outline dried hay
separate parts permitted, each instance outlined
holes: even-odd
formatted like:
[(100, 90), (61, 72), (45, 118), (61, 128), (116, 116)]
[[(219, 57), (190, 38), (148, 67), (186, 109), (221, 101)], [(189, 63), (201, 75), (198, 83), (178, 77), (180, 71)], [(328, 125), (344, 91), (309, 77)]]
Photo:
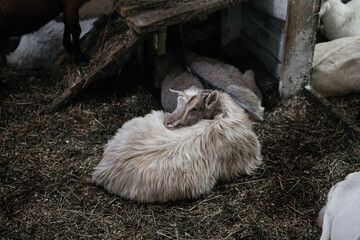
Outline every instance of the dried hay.
[(289, 101), (286, 105), (279, 102), (276, 83), (265, 74), (261, 65), (247, 57), (242, 57), (259, 73), (267, 110), (264, 121), (254, 125), (263, 146), (262, 152), (265, 164), (252, 176), (240, 177), (229, 183), (219, 183), (212, 192), (197, 199), (163, 204), (142, 204), (124, 200), (84, 181), (82, 176), (89, 174), (101, 158), (103, 146), (124, 122), (134, 117), (143, 115), (154, 109), (160, 109), (158, 95), (154, 95), (152, 89), (144, 87), (144, 79), (148, 80), (148, 75), (143, 75), (139, 69), (124, 69), (120, 77), (90, 86), (67, 106), (54, 113), (40, 114), (66, 81), (61, 79), (51, 71), (19, 71), (6, 73), (8, 77), (21, 80), (19, 89), (0, 88), (0, 238), (5, 239), (84, 239), (88, 238), (103, 239), (137, 238), (150, 239), (306, 239), (318, 239), (321, 231), (316, 227), (315, 219), (318, 211), (325, 202), (329, 188), (349, 173), (360, 170), (360, 138), (341, 125), (333, 121), (302, 94)]
[(0, 234), (4, 238), (70, 238), (74, 239), (87, 238), (185, 238), (198, 238), (305, 239), (319, 238), (320, 231), (314, 221), (318, 211), (325, 201), (329, 187), (350, 173), (359, 170), (359, 139), (341, 125), (333, 123), (321, 110), (316, 108), (302, 95), (295, 98), (285, 106), (279, 103), (266, 113), (265, 122), (254, 125), (263, 145), (264, 166), (253, 176), (239, 178), (230, 183), (221, 183), (209, 194), (198, 199), (164, 204), (141, 204), (121, 199), (83, 181), (82, 176), (90, 173), (101, 157), (103, 146), (122, 124), (133, 117), (144, 115), (152, 109), (159, 109), (159, 101), (145, 88), (140, 86), (141, 77), (134, 75), (137, 69), (130, 74), (123, 73), (121, 82), (117, 79), (92, 86), (65, 108), (57, 112), (40, 115), (40, 111), (46, 107), (48, 97), (53, 94), (51, 74), (44, 71), (20, 74), (23, 79), (18, 90), (2, 89), (0, 115), (1, 153), (0, 168)]

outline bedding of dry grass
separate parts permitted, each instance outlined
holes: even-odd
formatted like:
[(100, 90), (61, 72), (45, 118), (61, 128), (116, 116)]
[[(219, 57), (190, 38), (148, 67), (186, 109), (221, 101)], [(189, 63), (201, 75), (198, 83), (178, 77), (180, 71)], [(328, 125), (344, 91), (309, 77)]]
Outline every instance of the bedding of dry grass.
[(302, 94), (291, 100), (285, 106), (279, 102), (271, 104), (263, 122), (254, 124), (263, 146), (264, 165), (252, 176), (242, 176), (229, 183), (219, 183), (212, 192), (198, 199), (161, 204), (141, 204), (121, 199), (83, 181), (82, 176), (88, 174), (101, 158), (103, 146), (124, 122), (136, 116), (142, 116), (151, 110), (160, 108), (158, 96), (142, 84), (142, 77), (139, 70), (130, 69), (117, 79), (112, 79), (92, 86), (64, 108), (54, 113), (41, 114), (56, 90), (49, 71), (15, 73), (21, 80), (19, 89), (1, 88), (0, 111), (0, 155), (0, 234), (3, 239), (64, 238), (74, 239), (89, 238), (180, 238), (197, 239), (201, 238), (288, 239), (316, 239), (321, 234), (314, 221), (318, 211), (325, 202), (329, 188), (348, 174), (358, 170), (360, 153), (359, 138), (339, 124), (334, 122)]
[[(0, 85), (0, 239), (134, 239), (315, 239), (319, 238), (321, 230), (317, 228), (315, 221), (317, 213), (324, 203), (330, 187), (350, 173), (360, 170), (360, 138), (340, 124), (334, 122), (303, 93), (285, 103), (280, 102), (277, 92), (277, 83), (267, 75), (259, 63), (246, 57), (248, 66), (254, 69), (264, 94), (264, 104), (267, 109), (264, 121), (254, 125), (263, 147), (264, 165), (252, 176), (241, 176), (231, 182), (218, 184), (211, 193), (197, 199), (159, 204), (142, 204), (122, 199), (84, 181), (83, 176), (88, 175), (100, 160), (104, 145), (122, 124), (133, 117), (145, 115), (153, 109), (160, 109), (159, 94), (151, 86), (149, 74), (135, 67), (124, 69), (120, 76), (94, 84), (74, 99), (68, 105), (53, 113), (43, 113), (59, 90), (60, 80), (51, 70), (33, 71), (15, 71), (4, 69), (2, 76), (20, 80), (19, 87), (13, 90)], [(339, 99), (340, 105), (345, 106), (347, 100)], [(350, 101), (359, 101), (355, 96)]]

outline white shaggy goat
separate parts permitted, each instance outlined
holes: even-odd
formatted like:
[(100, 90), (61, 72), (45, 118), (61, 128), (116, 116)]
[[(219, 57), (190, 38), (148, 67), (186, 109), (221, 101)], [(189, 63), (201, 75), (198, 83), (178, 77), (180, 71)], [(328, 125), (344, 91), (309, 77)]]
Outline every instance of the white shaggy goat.
[(332, 187), (328, 195), (328, 200), (326, 206), (321, 210), (317, 219), (318, 224), (322, 229), (321, 240), (348, 240), (352, 239), (356, 240), (360, 240), (360, 172), (356, 172), (348, 175), (345, 180), (338, 183)]
[[(213, 109), (213, 119), (202, 120), (196, 124), (179, 129), (171, 129), (164, 127), (165, 115), (163, 111), (154, 111), (143, 117), (134, 118), (123, 125), (105, 147), (103, 158), (95, 168), (91, 179), (97, 184), (102, 186), (108, 191), (124, 198), (144, 202), (162, 202), (194, 198), (211, 191), (218, 180), (229, 180), (241, 174), (251, 174), (262, 162), (260, 144), (245, 111), (226, 94), (221, 92), (192, 88), (181, 93), (178, 99), (190, 99), (201, 103), (203, 107)], [(194, 106), (200, 106), (194, 103), (185, 112), (193, 111)], [(185, 107), (181, 103), (179, 107)]]
[(333, 40), (338, 38), (356, 36), (360, 36), (360, 0), (353, 0), (345, 4), (340, 1), (342, 0), (323, 0), (319, 14), (322, 22), (321, 33), (329, 40)]

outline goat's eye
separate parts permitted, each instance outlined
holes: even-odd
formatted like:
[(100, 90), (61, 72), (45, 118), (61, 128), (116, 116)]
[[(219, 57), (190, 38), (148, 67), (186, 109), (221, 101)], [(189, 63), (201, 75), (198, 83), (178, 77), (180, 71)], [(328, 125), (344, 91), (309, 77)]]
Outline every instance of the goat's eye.
[(192, 111), (198, 111), (200, 109), (196, 108), (193, 108)]

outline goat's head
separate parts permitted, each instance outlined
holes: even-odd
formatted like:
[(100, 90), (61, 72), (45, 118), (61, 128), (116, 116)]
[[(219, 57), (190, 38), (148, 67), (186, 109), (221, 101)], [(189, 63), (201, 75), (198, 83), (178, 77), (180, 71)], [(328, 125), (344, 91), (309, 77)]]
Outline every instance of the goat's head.
[(183, 91), (176, 91), (171, 89), (169, 90), (178, 94), (177, 102), (177, 106), (175, 110), (170, 114), (166, 112), (165, 119), (165, 127), (170, 128), (176, 128), (188, 126), (195, 124), (202, 119), (212, 119), (216, 111), (215, 110), (218, 100), (218, 92), (209, 90), (199, 89), (194, 86), (190, 88)]

